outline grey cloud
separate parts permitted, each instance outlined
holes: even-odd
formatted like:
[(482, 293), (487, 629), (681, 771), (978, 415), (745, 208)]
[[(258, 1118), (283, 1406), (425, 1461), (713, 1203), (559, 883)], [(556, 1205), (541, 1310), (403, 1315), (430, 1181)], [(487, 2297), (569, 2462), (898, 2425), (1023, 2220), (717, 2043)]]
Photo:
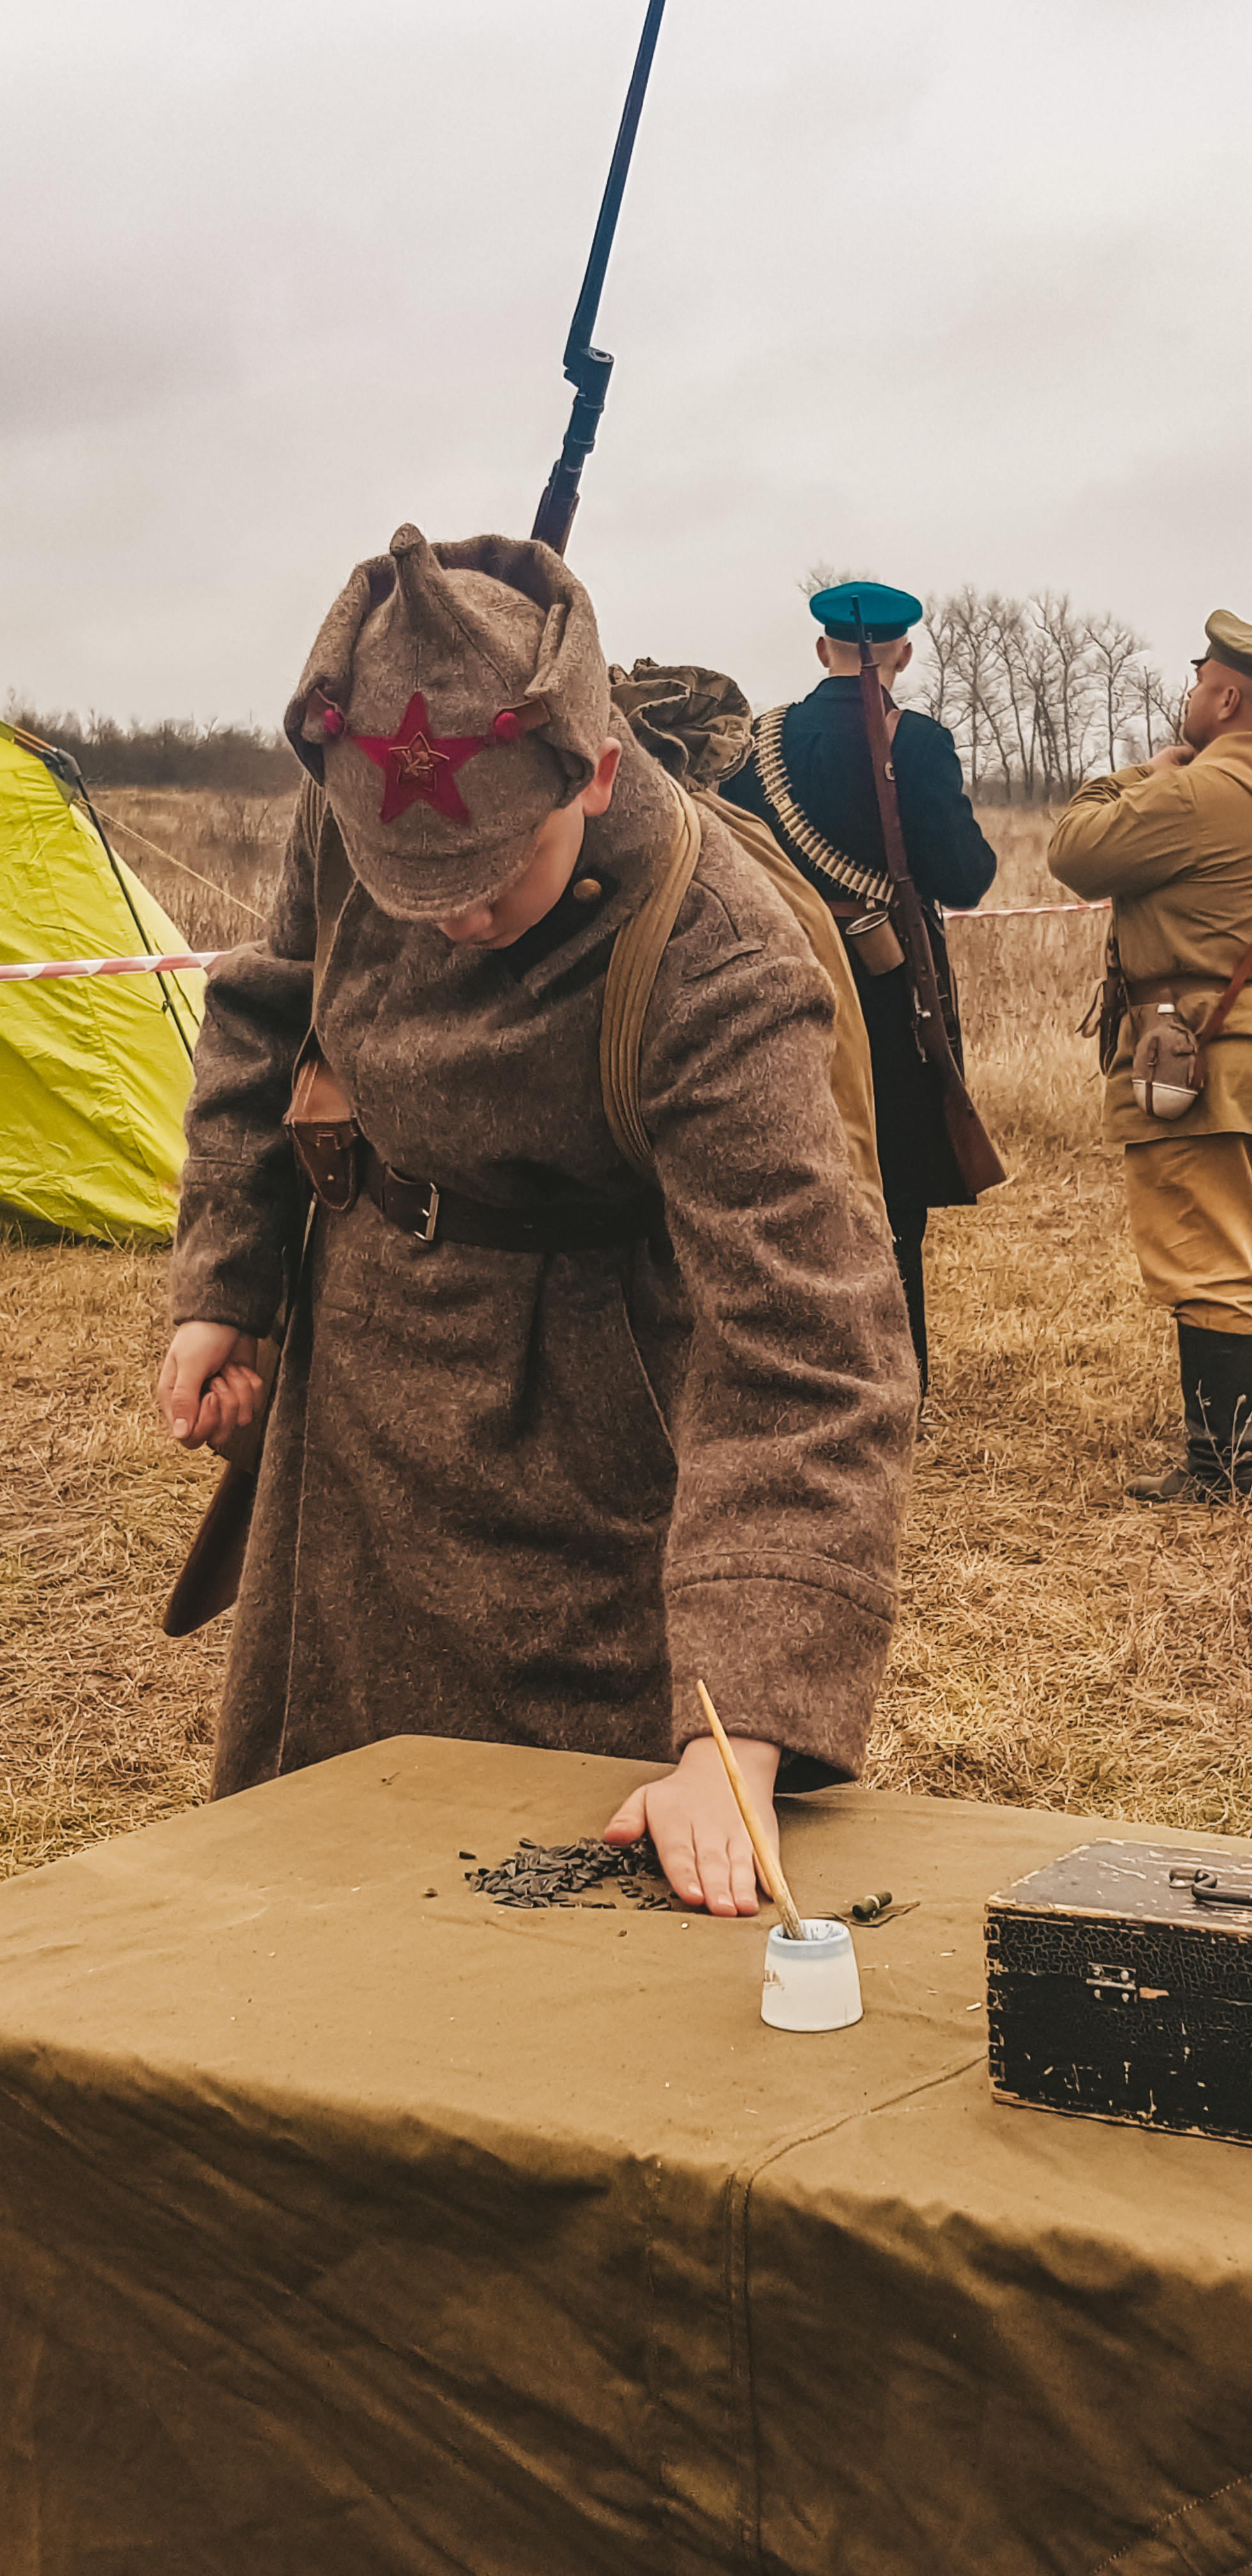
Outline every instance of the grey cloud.
[[(1228, 484), (1252, 409), (1252, 367), (1241, 328), (1244, 135), (1252, 27), (1242, 0), (1050, 0), (1047, 10), (1005, 10), (1001, 0), (903, 0), (877, 14), (797, 0), (766, 17), (755, 0), (670, 0), (600, 327), (619, 362), (572, 543), (612, 648), (721, 661), (759, 701), (806, 684), (812, 637), (796, 582), (816, 556), (873, 561), (914, 586), (1055, 584), (1135, 618), (1165, 658), (1191, 648), (1190, 586), (1225, 566), (1227, 602), (1252, 614), (1252, 567)], [(180, 0), (45, 0), (7, 48), (0, 331), (15, 361), (0, 409), (0, 478), (23, 502), (0, 523), (0, 683), (122, 712), (276, 715), (320, 613), (350, 564), (410, 515), (440, 534), (527, 525), (569, 409), (559, 363), (642, 13), (642, 0), (461, 0), (454, 10), (423, 0), (223, 0), (210, 16)], [(1198, 208), (1214, 225), (1198, 256)]]

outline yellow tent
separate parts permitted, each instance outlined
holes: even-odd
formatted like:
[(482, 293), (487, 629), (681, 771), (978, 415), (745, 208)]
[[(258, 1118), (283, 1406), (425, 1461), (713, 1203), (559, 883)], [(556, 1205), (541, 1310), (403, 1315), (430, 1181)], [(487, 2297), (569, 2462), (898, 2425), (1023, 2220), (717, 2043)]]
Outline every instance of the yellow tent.
[[(191, 1055), (202, 1009), (203, 975), (193, 972), (0, 984), (0, 1212), (84, 1236), (160, 1238), (172, 1231), (184, 1147), (180, 1122), (191, 1082)], [(0, 963), (168, 953), (185, 947), (182, 935), (129, 869), (111, 853), (73, 793), (74, 764), (0, 722)]]

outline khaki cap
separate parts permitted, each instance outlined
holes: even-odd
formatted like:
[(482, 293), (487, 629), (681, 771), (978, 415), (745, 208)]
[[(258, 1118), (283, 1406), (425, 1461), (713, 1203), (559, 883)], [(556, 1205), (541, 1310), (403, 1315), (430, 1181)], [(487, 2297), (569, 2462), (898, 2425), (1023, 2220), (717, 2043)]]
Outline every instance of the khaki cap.
[(435, 546), (408, 524), (397, 531), (388, 554), (358, 565), (325, 619), (283, 722), (302, 764), (326, 789), (352, 868), (383, 911), (402, 919), (437, 918), (496, 895), (526, 859), (528, 835), (589, 784), (610, 724), (609, 684), (590, 599), (558, 555), (540, 543), (489, 536)]
[(1228, 610), (1217, 610), (1206, 620), (1205, 633), (1211, 648), (1209, 657), (1252, 679), (1252, 626)]

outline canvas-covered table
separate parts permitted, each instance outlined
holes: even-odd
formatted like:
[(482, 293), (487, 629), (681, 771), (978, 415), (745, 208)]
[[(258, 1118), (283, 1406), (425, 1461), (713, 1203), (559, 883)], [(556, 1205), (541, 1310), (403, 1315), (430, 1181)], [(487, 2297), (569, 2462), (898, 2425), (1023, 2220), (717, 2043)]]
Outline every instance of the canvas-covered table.
[(1230, 2575), (1252, 2563), (1252, 2152), (992, 2106), (986, 2080), (980, 1909), (988, 1892), (1088, 1837), (1082, 1819), (842, 1790), (785, 1807), (784, 1857), (803, 1911), (888, 1885), (917, 1910), (857, 1938), (867, 2017), (852, 2031), (799, 2038), (758, 2021), (765, 1926), (636, 1911), (503, 1911), (465, 1886), (469, 1862), (598, 1830), (640, 1766), (404, 1737), (118, 1841), (0, 1888), (0, 2558), (7, 2576), (843, 2576)]

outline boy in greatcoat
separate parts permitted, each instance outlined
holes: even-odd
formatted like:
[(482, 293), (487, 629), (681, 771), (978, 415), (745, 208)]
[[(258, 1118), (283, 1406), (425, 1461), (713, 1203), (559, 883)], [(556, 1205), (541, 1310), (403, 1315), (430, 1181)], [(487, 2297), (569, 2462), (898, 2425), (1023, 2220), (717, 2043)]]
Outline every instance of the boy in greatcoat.
[[(174, 1437), (220, 1446), (257, 1404), (256, 1341), (273, 1323), (303, 1230), (301, 1185), (282, 1121), (313, 1045), (353, 1121), (350, 1184), (328, 1186), (301, 1267), (263, 1456), (218, 1732), (215, 1797), (399, 1731), (495, 1739), (675, 1763), (610, 1823), (622, 1842), (649, 1828), (679, 1896), (723, 1914), (756, 1910), (753, 1860), (695, 1699), (701, 1675), (731, 1728), (756, 1797), (857, 1775), (893, 1618), (895, 1546), (917, 1395), (906, 1321), (881, 1207), (852, 1180), (827, 1074), (831, 989), (782, 899), (711, 814), (697, 814), (614, 714), (590, 602), (561, 560), (541, 545), (490, 538), (434, 547), (405, 527), (387, 555), (359, 567), (327, 617), (286, 720), (307, 779), (266, 935), (213, 968), (199, 1047), (173, 1277), (175, 1333), (158, 1394)], [(625, 1160), (606, 1117), (598, 1041), (613, 944), (694, 827), (700, 856), (660, 962), (640, 1046), (639, 1097), (655, 1175), (647, 1185)]]

